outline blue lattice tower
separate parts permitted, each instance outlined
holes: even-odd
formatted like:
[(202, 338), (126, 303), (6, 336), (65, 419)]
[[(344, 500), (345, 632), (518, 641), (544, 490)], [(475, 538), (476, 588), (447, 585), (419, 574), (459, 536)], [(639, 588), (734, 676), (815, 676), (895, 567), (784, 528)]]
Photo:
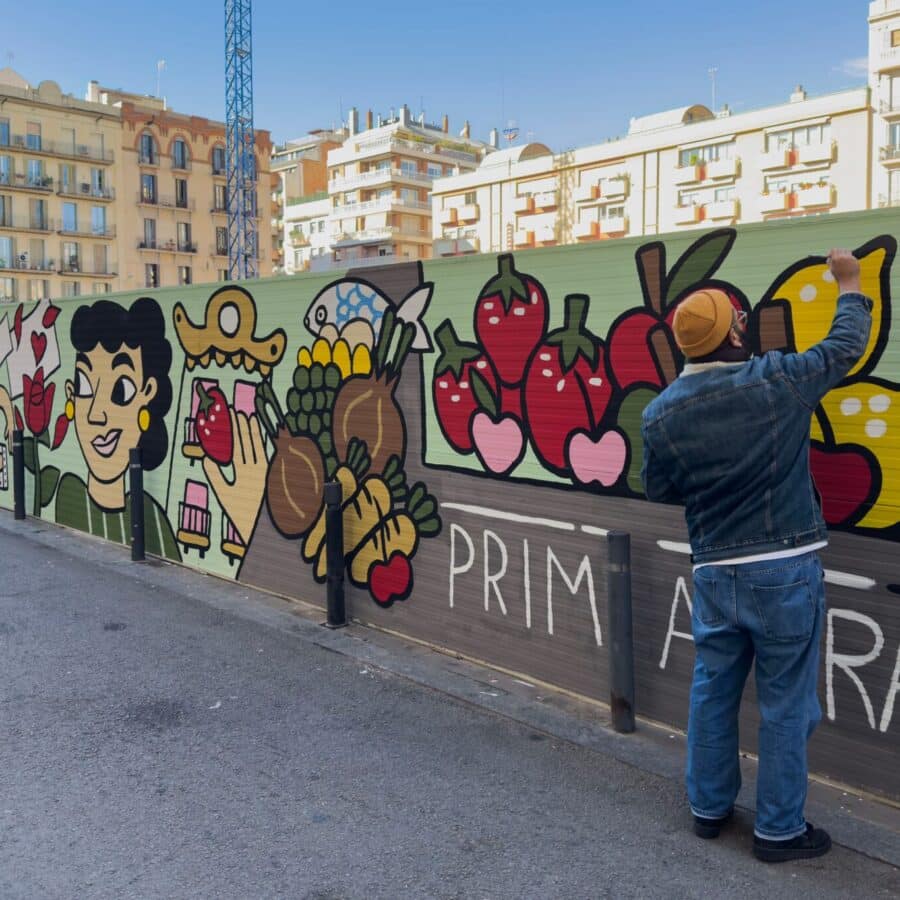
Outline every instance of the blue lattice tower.
[(258, 276), (258, 247), (256, 173), (254, 150), (251, 0), (225, 0), (226, 88), (226, 164), (227, 182), (229, 278), (234, 279), (254, 278)]

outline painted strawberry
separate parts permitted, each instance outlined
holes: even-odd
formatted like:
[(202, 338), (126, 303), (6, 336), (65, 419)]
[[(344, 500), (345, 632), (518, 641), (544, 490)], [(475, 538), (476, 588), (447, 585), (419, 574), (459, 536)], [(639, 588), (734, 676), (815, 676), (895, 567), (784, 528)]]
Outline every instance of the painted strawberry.
[(201, 447), (206, 455), (222, 467), (231, 464), (233, 452), (233, 439), (230, 412), (225, 396), (218, 387), (205, 388), (202, 384), (198, 383), (199, 402), (196, 419), (196, 430)]
[(473, 388), (472, 372), (478, 372), (493, 391), (497, 389), (496, 378), (492, 368), (480, 348), (473, 344), (461, 343), (452, 324), (448, 318), (435, 330), (434, 337), (442, 352), (435, 366), (432, 389), (436, 413), (443, 435), (451, 446), (460, 453), (471, 453), (473, 449), (470, 424), (479, 407)]
[(557, 474), (565, 476), (572, 474), (567, 453), (569, 442), (578, 432), (594, 436), (612, 396), (612, 385), (606, 370), (604, 345), (585, 325), (589, 304), (588, 296), (572, 294), (565, 298), (565, 315), (563, 327), (550, 333), (534, 354), (529, 365), (524, 391), (524, 407), (533, 447), (544, 466)]
[(521, 384), (529, 357), (546, 333), (549, 312), (547, 296), (542, 286), (534, 279), (515, 270), (511, 253), (498, 257), (498, 274), (485, 285), (480, 294), (475, 309), (475, 332), (482, 347), (493, 365), (501, 383), (509, 387), (515, 387)]

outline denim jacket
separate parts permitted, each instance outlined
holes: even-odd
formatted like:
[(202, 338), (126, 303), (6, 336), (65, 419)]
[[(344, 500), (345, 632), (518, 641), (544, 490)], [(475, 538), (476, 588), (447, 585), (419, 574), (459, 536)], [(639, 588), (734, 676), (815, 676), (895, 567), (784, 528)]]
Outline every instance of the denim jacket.
[(684, 504), (694, 563), (705, 563), (797, 548), (825, 540), (827, 532), (809, 466), (811, 416), (823, 397), (845, 377), (866, 348), (871, 325), (871, 303), (863, 294), (849, 293), (841, 295), (830, 331), (823, 340), (803, 353), (770, 352), (742, 363), (701, 365), (691, 375), (691, 366), (644, 409), (642, 423), (644, 450), (642, 480), (649, 500)]

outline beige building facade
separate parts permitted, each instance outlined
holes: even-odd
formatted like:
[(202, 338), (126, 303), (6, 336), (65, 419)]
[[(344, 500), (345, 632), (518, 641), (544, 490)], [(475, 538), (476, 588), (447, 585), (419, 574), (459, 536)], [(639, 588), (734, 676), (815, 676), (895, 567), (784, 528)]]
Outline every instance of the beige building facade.
[[(227, 276), (227, 210), (224, 124), (170, 111), (163, 100), (104, 89), (92, 81), (83, 100), (63, 93), (55, 82), (45, 81), (34, 87), (8, 68), (0, 72), (0, 300), (21, 302), (50, 297), (93, 295), (111, 291), (224, 280)], [(269, 165), (271, 146), (268, 131), (256, 131), (260, 275), (272, 274)]]
[(119, 112), (63, 94), (56, 82), (44, 81), (34, 88), (10, 69), (0, 70), (0, 301), (31, 301), (50, 297), (107, 292), (120, 286), (121, 258), (119, 254), (117, 188), (121, 128)]

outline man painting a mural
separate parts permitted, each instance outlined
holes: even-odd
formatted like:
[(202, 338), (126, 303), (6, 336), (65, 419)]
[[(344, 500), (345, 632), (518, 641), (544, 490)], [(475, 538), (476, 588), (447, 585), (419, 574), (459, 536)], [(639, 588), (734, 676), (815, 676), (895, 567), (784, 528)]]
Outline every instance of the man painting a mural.
[(840, 297), (828, 336), (802, 353), (771, 352), (752, 358), (744, 314), (738, 312), (723, 290), (698, 290), (679, 304), (673, 325), (675, 340), (687, 359), (683, 374), (646, 407), (642, 421), (644, 452), (642, 477), (648, 499), (684, 504), (694, 566), (692, 625), (696, 654), (688, 727), (687, 789), (697, 836), (713, 839), (732, 815), (740, 784), (738, 716), (743, 686), (754, 658), (760, 718), (757, 805), (753, 850), (759, 860), (774, 862), (822, 856), (832, 846), (829, 834), (804, 821), (807, 784), (807, 741), (822, 716), (816, 692), (820, 640), (825, 612), (824, 575), (817, 551), (826, 545), (827, 530), (810, 472), (810, 423), (821, 398), (847, 375), (866, 350), (871, 324), (871, 301), (860, 292), (860, 264), (850, 251), (832, 250), (828, 258), (829, 279), (836, 281)]
[[(71, 321), (71, 341), (76, 354), (73, 380), (66, 382), (65, 416), (74, 423), (80, 449), (88, 468), (87, 484), (70, 472), (60, 478), (56, 507), (56, 522), (122, 543), (130, 541), (130, 498), (126, 490), (130, 448), (140, 447), (144, 469), (151, 472), (165, 461), (168, 450), (168, 436), (165, 418), (171, 404), (172, 392), (169, 374), (172, 356), (171, 346), (165, 336), (165, 320), (157, 301), (142, 297), (128, 309), (108, 300), (78, 308)], [(164, 509), (149, 495), (145, 495), (145, 538), (148, 553), (180, 561), (178, 548)]]

